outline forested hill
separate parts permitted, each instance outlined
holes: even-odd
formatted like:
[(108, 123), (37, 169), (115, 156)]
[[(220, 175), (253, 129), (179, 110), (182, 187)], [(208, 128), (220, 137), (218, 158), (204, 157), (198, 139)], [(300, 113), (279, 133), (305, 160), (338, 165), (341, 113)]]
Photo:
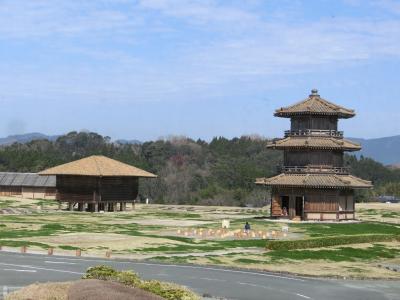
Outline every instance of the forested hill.
[[(49, 167), (95, 154), (101, 154), (139, 167), (159, 175), (157, 179), (141, 180), (140, 192), (143, 197), (150, 197), (159, 203), (179, 203), (225, 205), (233, 204), (238, 205), (261, 202), (267, 197), (267, 190), (254, 184), (255, 177), (271, 176), (277, 173), (277, 166), (282, 162), (282, 155), (280, 151), (266, 149), (267, 140), (259, 137), (244, 137), (228, 139), (222, 137), (214, 138), (210, 143), (200, 140), (195, 141), (187, 138), (174, 138), (147, 142), (140, 144), (112, 143), (109, 137), (104, 137), (95, 133), (79, 132), (72, 132), (53, 141), (45, 139), (32, 141), (24, 144), (16, 143), (0, 148), (0, 171), (36, 172)], [(376, 186), (375, 193), (395, 194), (400, 195), (400, 170), (392, 170), (371, 159), (362, 158), (358, 159), (353, 156), (346, 156), (346, 162), (352, 169), (352, 173), (357, 176), (374, 181)], [(359, 195), (364, 197), (371, 196), (364, 193)]]

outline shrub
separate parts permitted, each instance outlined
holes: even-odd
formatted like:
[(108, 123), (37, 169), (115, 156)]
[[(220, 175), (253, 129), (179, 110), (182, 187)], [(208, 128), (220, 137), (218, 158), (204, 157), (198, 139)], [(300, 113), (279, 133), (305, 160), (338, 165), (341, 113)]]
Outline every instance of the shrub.
[(107, 280), (111, 280), (116, 278), (118, 274), (119, 273), (112, 268), (108, 266), (104, 265), (98, 265), (100, 266), (96, 266), (88, 268), (85, 275), (81, 278), (86, 279), (92, 279)]
[(196, 300), (200, 299), (198, 296), (189, 290), (181, 286), (175, 284), (157, 281), (158, 280), (150, 280), (148, 281), (142, 281), (140, 288), (160, 296), (168, 300)]
[(128, 286), (136, 287), (140, 285), (141, 281), (140, 277), (135, 273), (131, 271), (121, 271), (120, 273), (119, 271), (116, 277), (116, 280), (121, 283)]
[(178, 285), (170, 283), (157, 281), (158, 280), (148, 280), (150, 281), (141, 280), (139, 276), (135, 273), (131, 271), (117, 271), (112, 268), (108, 266), (102, 265), (90, 267), (82, 278), (85, 279), (96, 279), (110, 281), (115, 281), (124, 284), (124, 285), (139, 288), (162, 297), (168, 300), (199, 300), (200, 298), (194, 293), (188, 289)]
[(334, 246), (350, 244), (382, 242), (395, 240), (400, 241), (400, 235), (396, 235), (390, 234), (386, 235), (378, 234), (372, 234), (370, 235), (364, 235), (342, 236), (319, 238), (308, 239), (300, 240), (272, 240), (267, 242), (266, 248), (269, 250), (288, 250), (301, 249), (314, 248)]

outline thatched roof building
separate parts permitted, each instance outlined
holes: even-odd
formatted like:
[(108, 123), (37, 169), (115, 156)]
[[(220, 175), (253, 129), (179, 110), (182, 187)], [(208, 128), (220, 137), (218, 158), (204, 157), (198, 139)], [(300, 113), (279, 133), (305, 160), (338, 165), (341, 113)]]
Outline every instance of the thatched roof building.
[(127, 203), (133, 203), (138, 195), (138, 178), (142, 177), (147, 178), (153, 178), (158, 177), (151, 173), (130, 165), (103, 156), (95, 155), (51, 168), (38, 173), (43, 176), (50, 175), (56, 175), (57, 200), (61, 202), (67, 202), (72, 210), (76, 203), (79, 210), (84, 210), (87, 204), (89, 211), (104, 210), (114, 211), (118, 203), (120, 206), (120, 210), (124, 210)]

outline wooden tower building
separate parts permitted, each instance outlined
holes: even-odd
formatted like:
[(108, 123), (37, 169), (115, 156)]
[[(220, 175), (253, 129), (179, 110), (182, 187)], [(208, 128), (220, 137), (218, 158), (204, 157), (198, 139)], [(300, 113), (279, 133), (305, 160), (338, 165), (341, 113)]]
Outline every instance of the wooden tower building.
[(95, 155), (54, 167), (40, 172), (39, 175), (56, 175), (56, 199), (60, 202), (67, 202), (71, 211), (76, 204), (80, 211), (88, 210), (91, 211), (116, 211), (118, 204), (121, 211), (126, 209), (126, 203), (133, 203), (138, 194), (139, 177), (153, 178), (158, 176), (130, 165), (102, 156)]
[(371, 182), (350, 175), (348, 168), (344, 167), (343, 156), (345, 151), (357, 151), (361, 149), (360, 145), (343, 138), (343, 132), (338, 130), (338, 120), (350, 118), (355, 116), (355, 112), (330, 102), (320, 97), (317, 90), (312, 90), (311, 95), (305, 100), (288, 107), (284, 107), (276, 110), (274, 116), (291, 119), (291, 129), (285, 132), (285, 137), (268, 144), (268, 148), (283, 150), (284, 154), (284, 162), (281, 168), (281, 174), (271, 178), (258, 178), (255, 183), (271, 187), (271, 216), (277, 218), (285, 218), (301, 220), (346, 220), (355, 218), (354, 189), (371, 188)]

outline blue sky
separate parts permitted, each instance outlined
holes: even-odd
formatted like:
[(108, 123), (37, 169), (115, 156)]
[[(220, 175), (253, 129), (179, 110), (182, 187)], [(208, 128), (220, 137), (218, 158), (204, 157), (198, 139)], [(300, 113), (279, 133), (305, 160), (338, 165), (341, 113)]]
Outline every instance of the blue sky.
[(347, 107), (356, 109), (357, 118), (341, 121), (341, 127), (348, 136), (369, 138), (400, 134), (400, 1), (389, 0), (118, 0), (0, 0), (0, 105), (2, 113), (0, 120), (0, 135), (38, 131), (49, 134), (59, 134), (74, 130), (88, 129), (115, 138), (147, 140), (173, 135), (184, 135), (196, 138), (210, 139), (214, 136), (232, 137), (247, 134), (257, 134), (269, 137), (281, 136), (289, 125), (287, 120), (272, 117), (274, 109), (306, 98), (312, 88), (318, 88), (322, 97)]

